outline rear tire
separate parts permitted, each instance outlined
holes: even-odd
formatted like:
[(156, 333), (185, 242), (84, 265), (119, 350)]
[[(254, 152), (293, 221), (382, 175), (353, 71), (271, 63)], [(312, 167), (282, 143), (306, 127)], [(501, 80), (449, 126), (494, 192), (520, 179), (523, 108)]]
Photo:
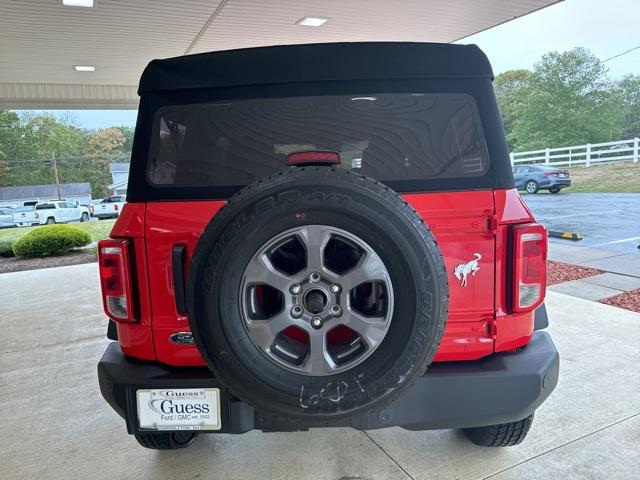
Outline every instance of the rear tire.
[(530, 180), (525, 183), (525, 191), (530, 194), (535, 194), (538, 192), (539, 188), (538, 183), (534, 180)]
[(514, 422), (482, 427), (462, 429), (467, 437), (475, 444), (479, 446), (490, 447), (505, 447), (518, 445), (525, 439), (531, 426), (534, 415), (532, 414), (522, 420)]
[(139, 444), (148, 449), (161, 450), (169, 450), (186, 448), (192, 444), (198, 435), (198, 432), (186, 431), (184, 432), (158, 433), (159, 434), (137, 434), (135, 437)]
[(561, 189), (558, 187), (551, 187), (550, 189), (549, 187), (549, 192), (553, 194), (555, 194), (559, 193)]
[(84, 212), (86, 213), (82, 213), (81, 220), (79, 221), (83, 222), (87, 222), (89, 221), (89, 217), (88, 213)]
[(49, 217), (48, 219), (47, 217), (46, 224), (49, 225), (54, 224), (56, 223), (55, 218), (51, 217)]

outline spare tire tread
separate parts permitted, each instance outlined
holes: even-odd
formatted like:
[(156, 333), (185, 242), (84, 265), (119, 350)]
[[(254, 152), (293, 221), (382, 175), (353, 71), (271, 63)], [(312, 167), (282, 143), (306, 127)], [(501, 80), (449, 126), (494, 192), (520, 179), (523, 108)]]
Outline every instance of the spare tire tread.
[[(416, 229), (429, 251), (436, 267), (433, 274), (440, 290), (444, 294), (438, 299), (440, 318), (433, 320), (437, 323), (430, 349), (424, 356), (424, 361), (415, 369), (422, 372), (426, 371), (439, 347), (445, 331), (449, 300), (447, 272), (438, 244), (424, 220), (405, 199), (381, 182), (367, 176), (333, 167), (294, 167), (263, 178), (245, 187), (228, 200), (216, 213), (200, 238), (205, 241), (217, 235), (220, 227), (225, 225), (229, 218), (237, 214), (233, 207), (247, 196), (259, 195), (263, 190), (271, 189), (281, 183), (285, 184), (292, 179), (302, 179), (320, 176), (333, 182), (354, 185), (364, 188), (386, 202), (396, 207), (411, 223), (424, 225), (424, 229)], [(232, 381), (223, 383), (230, 393), (246, 402), (259, 412), (264, 420), (268, 418), (299, 425), (304, 428), (316, 426), (345, 425), (344, 418), (337, 417), (328, 419), (306, 418), (293, 417), (275, 412), (264, 412), (261, 407), (238, 393)], [(399, 380), (398, 385), (403, 385), (402, 389), (396, 388), (383, 402), (379, 402), (370, 408), (359, 411), (358, 417), (378, 412), (395, 400), (417, 381), (420, 374)], [(196, 249), (191, 263), (192, 267), (202, 260), (202, 256), (207, 252)], [(216, 377), (220, 378), (221, 374), (214, 362), (206, 361)], [(189, 295), (189, 311), (194, 312), (194, 295)], [(194, 269), (190, 267), (189, 286), (192, 285)], [(197, 325), (191, 324), (198, 344)]]

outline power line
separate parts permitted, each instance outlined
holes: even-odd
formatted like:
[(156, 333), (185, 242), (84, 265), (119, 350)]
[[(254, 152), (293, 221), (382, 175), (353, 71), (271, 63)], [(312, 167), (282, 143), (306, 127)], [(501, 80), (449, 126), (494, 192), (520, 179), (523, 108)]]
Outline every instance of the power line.
[(611, 60), (627, 54), (635, 50), (640, 49), (640, 45), (639, 45), (619, 54), (613, 56), (602, 61), (602, 63), (605, 63)]

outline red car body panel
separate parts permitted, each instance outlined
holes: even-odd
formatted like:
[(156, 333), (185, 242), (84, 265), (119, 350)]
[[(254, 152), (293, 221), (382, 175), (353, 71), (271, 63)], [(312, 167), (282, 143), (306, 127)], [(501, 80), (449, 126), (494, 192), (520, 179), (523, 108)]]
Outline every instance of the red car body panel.
[[(448, 323), (435, 361), (474, 360), (491, 354), (495, 351), (512, 350), (528, 343), (533, 332), (534, 312), (512, 314), (507, 311), (506, 284), (509, 265), (507, 239), (510, 224), (531, 222), (533, 217), (515, 189), (414, 194), (403, 195), (429, 225), (441, 249), (448, 273), (450, 296)], [(134, 247), (134, 282), (136, 291), (138, 323), (118, 323), (118, 337), (125, 353), (134, 357), (180, 366), (200, 366), (205, 364), (195, 345), (176, 345), (168, 339), (173, 333), (190, 331), (188, 317), (177, 312), (174, 294), (171, 252), (174, 245), (186, 246), (188, 264), (201, 234), (210, 220), (223, 205), (225, 201), (183, 201), (173, 202), (127, 203), (111, 233), (111, 237), (132, 239)], [(474, 259), (477, 252), (481, 257), (477, 273), (469, 278), (466, 287), (452, 274), (456, 266)]]

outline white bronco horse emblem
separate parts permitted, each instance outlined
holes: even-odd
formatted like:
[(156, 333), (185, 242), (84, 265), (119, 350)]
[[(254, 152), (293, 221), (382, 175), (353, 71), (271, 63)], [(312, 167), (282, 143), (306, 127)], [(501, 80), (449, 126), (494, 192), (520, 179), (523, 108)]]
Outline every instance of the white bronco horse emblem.
[(454, 276), (461, 282), (461, 286), (466, 287), (467, 285), (467, 278), (469, 274), (474, 275), (478, 272), (480, 268), (478, 262), (482, 257), (478, 252), (473, 254), (476, 258), (466, 263), (462, 263), (457, 265), (454, 270)]

